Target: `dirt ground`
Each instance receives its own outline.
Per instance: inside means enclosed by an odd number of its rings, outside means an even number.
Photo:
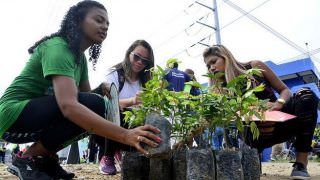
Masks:
[[[77,165],[65,165],[64,167],[68,170],[76,173],[76,177],[75,180],[84,180],[88,179],[93,180],[103,180],[101,179],[110,180],[121,180],[120,173],[114,176],[107,176],[99,174],[98,170],[98,166],[95,164],[79,164]],[[290,163],[263,163],[262,166],[262,170],[263,172],[261,176],[261,180],[268,180],[273,179],[275,180],[290,179],[289,177],[292,167],[291,169],[292,164]],[[311,180],[320,180],[320,163],[311,162],[313,163],[309,163],[308,170],[311,176],[312,176]],[[19,178],[17,178],[6,171],[6,165],[0,164],[0,179],[7,180],[15,180]]]

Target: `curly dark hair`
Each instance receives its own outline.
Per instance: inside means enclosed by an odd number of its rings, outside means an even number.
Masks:
[[[124,71],[126,80],[129,80],[131,76],[132,72],[131,67],[131,63],[129,57],[130,53],[138,46],[141,46],[147,49],[149,54],[148,60],[149,58],[150,62],[144,69],[139,72],[139,79],[143,87],[145,87],[145,83],[149,80],[151,79],[151,73],[149,70],[154,67],[154,55],[153,50],[151,46],[147,41],[143,40],[137,40],[133,42],[127,50],[125,56],[124,60],[120,63],[114,66],[116,70],[121,69],[125,70]]]
[[[40,40],[36,42],[33,46],[28,49],[29,54],[33,53],[35,48],[43,42],[54,37],[61,37],[66,40],[71,51],[75,56],[76,63],[79,64],[81,55],[80,48],[80,42],[83,37],[83,33],[80,24],[85,18],[87,14],[91,8],[98,8],[107,11],[105,7],[101,4],[95,1],[89,0],[84,0],[71,7],[65,15],[58,32],[52,34],[44,37]],[[89,49],[89,53],[90,59],[88,60],[92,62],[94,68],[101,51],[101,44],[93,44]]]

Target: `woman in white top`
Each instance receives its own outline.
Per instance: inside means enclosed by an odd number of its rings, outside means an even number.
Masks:
[[[124,60],[120,63],[114,66],[111,70],[107,75],[106,83],[115,83],[119,90],[119,101],[121,108],[123,108],[138,104],[140,101],[139,97],[139,93],[145,85],[145,84],[151,77],[149,69],[154,67],[154,58],[153,51],[149,43],[144,40],[137,40],[127,49]]]
[[[114,66],[108,73],[106,79],[106,83],[110,84],[113,83],[116,85],[119,91],[119,102],[121,109],[139,104],[141,102],[140,97],[140,93],[145,84],[151,77],[150,71],[147,71],[154,66],[154,56],[152,48],[149,43],[144,40],[137,40],[132,43],[126,52],[124,60],[120,63]],[[116,174],[116,170],[114,160],[114,155],[117,150],[122,149],[120,144],[110,140],[107,140],[106,146],[106,150],[104,150],[105,143],[100,143],[100,151],[99,156],[101,159],[99,168],[101,173],[111,175]],[[125,126],[123,122],[121,122],[121,126]]]

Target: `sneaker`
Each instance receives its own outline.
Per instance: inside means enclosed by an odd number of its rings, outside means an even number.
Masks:
[[[309,173],[308,173],[306,168],[303,164],[299,162],[295,162],[292,167],[293,167],[293,169],[291,173],[291,179],[298,179],[302,180],[306,179],[310,179],[310,177]]]
[[[48,174],[55,179],[61,179],[68,180],[72,179],[75,175],[76,174],[67,171],[62,168],[59,163],[59,159],[57,155],[53,156],[55,157],[47,157],[43,158],[42,162],[43,166],[42,166],[44,171]]]
[[[100,162],[99,169],[102,174],[109,175],[115,175],[117,171],[115,165],[115,160],[113,156],[103,156]]]
[[[122,155],[120,151],[121,150],[117,151],[116,151],[114,156],[115,160],[115,165],[117,172],[121,172],[122,163],[121,158],[122,160]]]
[[[121,162],[122,156],[120,149],[119,151],[116,151],[114,156],[115,160]]]
[[[12,165],[10,165],[7,169],[10,173],[14,174],[14,175],[19,177],[19,179],[24,180],[33,180],[37,179],[46,180],[52,180],[52,177],[51,177],[46,173],[42,170],[41,170],[39,165],[35,159],[33,158],[24,158],[14,155],[13,154],[12,161]]]

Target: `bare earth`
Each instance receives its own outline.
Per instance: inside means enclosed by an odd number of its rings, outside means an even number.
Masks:
[[[98,166],[95,164],[78,164],[76,165],[65,165],[64,168],[68,170],[76,173],[76,177],[75,180],[84,180],[88,179],[93,180],[103,180],[101,179],[110,180],[121,180],[120,173],[114,176],[108,176],[99,174],[98,170]],[[273,179],[275,180],[290,179],[289,177],[292,167],[291,169],[292,164],[290,163],[263,163],[262,166],[262,170],[263,172],[261,176],[261,180],[268,180]],[[308,170],[312,178],[310,179],[315,180],[320,180],[320,163],[317,163],[313,162],[308,164]],[[7,180],[16,180],[19,178],[17,178],[6,171],[6,165],[0,164],[0,179]]]

